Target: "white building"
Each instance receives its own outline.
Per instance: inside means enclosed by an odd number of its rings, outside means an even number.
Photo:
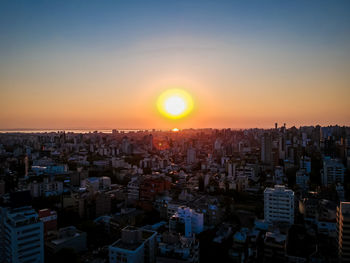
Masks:
[[[325,158],[323,162],[323,170],[321,171],[322,177],[322,184],[325,185],[329,185],[339,183],[343,184],[344,182],[345,167],[344,166],[339,160],[335,159]]]
[[[1,213],[0,216],[0,257],[2,262],[6,262],[16,263],[23,262],[44,263],[44,236],[43,223],[39,220],[38,215],[31,207],[26,206],[19,208],[0,208]]]
[[[121,239],[120,239],[109,246],[109,263],[142,263],[146,262],[150,263],[154,263],[156,260],[155,253],[156,255],[156,236],[157,232],[135,228],[135,227],[128,226],[122,229],[122,235]]]
[[[266,221],[270,223],[275,222],[286,222],[292,224],[294,223],[294,193],[291,189],[286,189],[285,186],[279,185],[275,185],[275,188],[266,188],[264,192],[264,217]]]
[[[177,211],[170,219],[170,228],[176,229],[176,227],[172,227],[172,225],[174,226],[175,224],[180,223],[184,224],[184,228],[185,236],[188,237],[192,236],[193,233],[197,234],[202,232],[203,230],[204,221],[204,217],[202,213],[197,212],[192,209],[188,207],[183,206],[179,206],[181,207],[178,207]]]

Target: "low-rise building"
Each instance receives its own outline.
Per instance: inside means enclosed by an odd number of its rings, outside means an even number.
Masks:
[[[171,263],[175,262],[192,263],[199,263],[199,242],[194,236],[188,237],[181,235],[173,233],[168,232],[164,232],[162,235],[158,236],[158,250],[157,263]]]
[[[45,246],[47,250],[50,254],[54,254],[64,248],[71,248],[75,250],[77,252],[81,252],[86,250],[87,248],[87,244],[86,233],[81,231],[77,229],[73,226],[69,226],[69,227],[62,228],[58,230],[58,232],[52,234],[48,237],[46,243],[45,241]]]
[[[122,229],[122,234],[121,238],[109,246],[109,263],[154,263],[156,260],[155,256],[156,254],[156,236],[157,232],[128,226]]]

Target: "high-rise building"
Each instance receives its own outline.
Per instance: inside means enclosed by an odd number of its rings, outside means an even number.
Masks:
[[[344,182],[345,167],[344,166],[341,162],[340,160],[335,159],[325,158],[323,162],[322,180],[322,184],[325,185],[337,184],[338,183],[343,184]]]
[[[3,263],[11,263],[28,262],[43,263],[44,261],[44,233],[43,224],[39,219],[38,215],[35,210],[28,206],[17,208],[0,208],[1,213],[0,216],[0,257]]]
[[[262,163],[267,164],[272,164],[272,139],[270,135],[266,133],[262,136],[261,141],[261,159]]]
[[[339,258],[341,262],[350,262],[350,202],[341,202],[339,206],[337,208],[337,234],[338,252]]]
[[[109,263],[154,263],[156,260],[155,256],[156,252],[156,236],[157,232],[153,231],[145,230],[129,226],[122,229],[122,235],[120,239],[109,246]]]
[[[277,222],[285,222],[290,224],[294,224],[294,192],[291,190],[286,188],[282,185],[275,185],[275,188],[266,188],[264,192],[264,217],[266,221],[270,223]]]

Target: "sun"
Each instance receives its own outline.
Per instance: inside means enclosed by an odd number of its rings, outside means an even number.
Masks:
[[[172,119],[179,119],[184,117],[188,115],[192,111],[193,107],[193,100],[191,95],[187,92],[181,89],[169,89],[162,93],[158,98],[157,103],[157,107],[160,113],[166,117]]]

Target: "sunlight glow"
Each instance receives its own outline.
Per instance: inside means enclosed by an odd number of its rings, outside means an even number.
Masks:
[[[174,96],[167,99],[166,100],[164,104],[165,104],[165,110],[169,113],[173,115],[178,115],[182,113],[186,108],[186,104],[183,98],[176,96]]]
[[[192,111],[193,107],[193,101],[191,95],[185,91],[181,89],[169,89],[162,93],[158,98],[157,103],[157,107],[160,113],[166,117],[172,119],[179,119],[184,117],[188,115]]]

